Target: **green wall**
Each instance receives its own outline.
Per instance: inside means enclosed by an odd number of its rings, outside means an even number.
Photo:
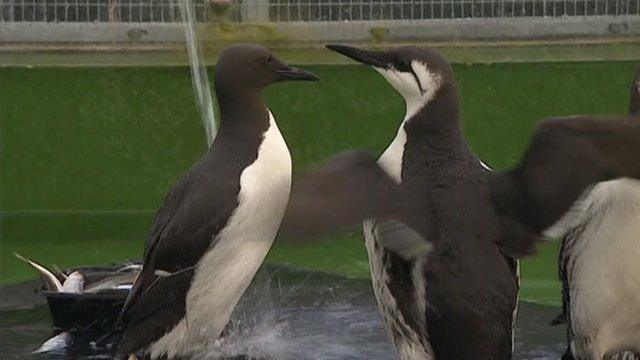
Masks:
[[[154,211],[170,187],[205,150],[205,139],[194,100],[187,68],[181,67],[107,68],[0,68],[0,129],[2,148],[0,164],[2,223],[0,282],[17,281],[34,275],[10,254],[19,251],[44,263],[65,266],[82,262],[108,262],[138,256]],[[466,135],[474,148],[487,163],[498,169],[514,164],[526,145],[535,123],[543,117],[580,113],[599,114],[620,114],[627,110],[628,85],[637,64],[629,62],[454,65],[460,83]],[[295,170],[347,147],[368,147],[379,153],[392,138],[403,114],[402,100],[373,70],[358,66],[308,66],[323,79],[317,83],[282,83],[267,89],[266,98],[292,151]],[[344,273],[350,276],[367,276],[367,264],[361,241],[357,233],[312,245],[278,245],[270,255],[270,260]],[[554,243],[525,266],[525,297],[545,302],[556,301]]]

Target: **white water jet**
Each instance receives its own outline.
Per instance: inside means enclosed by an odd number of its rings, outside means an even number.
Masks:
[[[180,12],[185,36],[185,40],[192,80],[194,90],[200,112],[201,120],[205,129],[208,145],[211,145],[216,135],[216,128],[215,115],[212,95],[206,68],[203,58],[202,50],[198,38],[196,27],[196,19],[194,3],[190,0],[180,0]]]

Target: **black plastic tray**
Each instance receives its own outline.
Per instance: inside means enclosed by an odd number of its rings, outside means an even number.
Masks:
[[[44,291],[42,293],[45,297],[48,303],[54,326],[60,330],[67,330],[77,328],[81,328],[87,331],[109,331],[113,326],[123,306],[129,292],[129,290],[114,290],[104,291],[97,293],[67,293]]]

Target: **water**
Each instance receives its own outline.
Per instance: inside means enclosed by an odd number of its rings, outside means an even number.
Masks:
[[[180,11],[185,37],[186,48],[189,61],[193,86],[199,110],[209,146],[211,145],[216,134],[216,129],[214,107],[210,86],[200,44],[197,34],[195,16],[195,9],[192,0],[180,0]]]
[[[200,354],[199,359],[214,359],[224,356],[248,355],[265,359],[292,359],[309,360],[332,359],[342,360],[361,359],[397,359],[393,346],[388,339],[376,307],[369,280],[353,280],[318,272],[302,271],[280,266],[266,266],[259,274],[234,313],[232,325],[226,340],[218,344],[205,354]],[[36,281],[0,288],[0,353],[3,359],[104,359],[96,354],[88,357],[82,354],[66,355],[28,355],[51,336],[52,330],[49,314],[41,296],[32,290],[38,285]],[[521,302],[516,343],[516,359],[558,359],[563,352],[564,327],[548,327],[548,322],[556,316],[560,309]]]

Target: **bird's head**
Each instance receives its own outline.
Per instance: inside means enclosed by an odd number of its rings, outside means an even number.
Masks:
[[[385,78],[404,99],[406,103],[408,115],[428,105],[436,96],[439,90],[449,83],[455,85],[454,74],[448,62],[433,50],[415,46],[407,46],[390,49],[383,51],[371,51],[343,45],[327,45],[328,49],[339,53],[361,63],[372,67]]]
[[[261,46],[253,44],[236,44],[227,48],[220,54],[216,69],[216,87],[219,89],[240,89],[255,90],[259,91],[271,84],[284,81],[317,81],[318,77],[311,72],[291,66],[278,59],[275,55],[265,48]]]

